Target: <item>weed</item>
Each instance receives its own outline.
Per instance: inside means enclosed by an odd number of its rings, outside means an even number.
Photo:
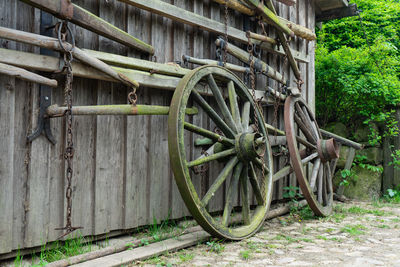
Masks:
[[[336,229],[332,228],[327,228],[326,231],[327,233],[331,233]]]
[[[67,258],[73,256],[78,255],[92,251],[91,241],[86,239],[80,235],[74,238],[68,239],[64,242],[56,242],[54,249],[47,249],[46,244],[41,247],[41,253],[40,251],[38,262],[34,266],[44,266],[50,262],[51,262]],[[32,262],[36,261],[37,255],[32,255]]]
[[[275,244],[267,244],[266,247],[269,248],[278,248],[279,246]]]
[[[194,256],[194,253],[190,253],[182,252],[178,254],[179,258],[181,263],[186,262],[193,260]]]
[[[352,236],[356,236],[361,235],[366,233],[362,230],[365,230],[366,228],[365,226],[358,224],[356,225],[347,225],[340,230],[345,233],[349,233]]]
[[[387,224],[384,224],[376,226],[379,228],[386,229],[384,228],[389,229],[390,229],[390,226],[386,225]]]
[[[18,248],[16,257],[14,261],[14,266],[17,267],[21,267],[23,266],[22,259],[23,261],[23,256],[21,256],[20,249]]]
[[[376,216],[381,216],[385,215],[385,212],[380,210],[372,210],[361,208],[362,207],[352,206],[354,207],[350,207],[347,211],[348,213],[355,214],[363,215],[364,214],[372,214]]]
[[[249,250],[244,250],[246,251],[241,251],[240,253],[240,257],[245,260],[246,260],[250,259],[251,255],[251,251]]]
[[[209,241],[205,244],[208,246],[208,251],[217,253],[218,254],[224,251],[225,250],[225,246],[223,245],[220,244],[222,243],[215,241]]]
[[[329,239],[325,236],[323,236],[319,235],[315,237],[318,239],[319,239],[327,241]]]

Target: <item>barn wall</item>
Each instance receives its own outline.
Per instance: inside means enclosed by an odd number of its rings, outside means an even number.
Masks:
[[[114,116],[74,117],[74,142],[76,149],[74,160],[73,197],[73,225],[85,227],[80,231],[84,235],[98,235],[117,230],[126,230],[152,223],[154,219],[178,218],[189,216],[175,184],[168,157],[167,116],[139,116],[135,117]],[[43,135],[31,143],[26,143],[26,136],[32,132],[37,122],[39,85],[0,75],[0,255],[17,249],[39,246],[45,242],[55,240],[61,233],[53,229],[65,225],[65,181],[63,156],[64,150],[64,118],[52,119],[52,131],[58,142],[52,146]],[[154,46],[157,63],[181,60],[182,53],[202,58],[214,58],[216,35],[128,6],[117,1],[74,0],[75,4],[82,6],[122,29]],[[127,90],[124,86],[114,83],[74,78],[74,105],[117,104],[126,103]],[[2,0],[0,4],[0,26],[36,33],[40,32],[40,11],[16,0]],[[145,55],[83,29],[73,26],[78,47],[104,51],[138,58],[149,59]],[[310,63],[299,63],[304,79],[303,95],[314,107],[314,55],[315,43],[296,39],[292,41],[292,48],[301,51],[310,57]],[[313,29],[315,25],[313,0],[297,1],[297,7],[290,7],[277,2],[276,7],[282,17]],[[170,3],[210,18],[223,22],[224,9],[211,0],[165,0]],[[173,92],[140,87],[138,103],[161,105],[169,105]],[[295,77],[282,57],[263,51],[263,59],[293,81]],[[3,48],[39,53],[38,48],[0,39]],[[282,198],[282,187],[296,184],[295,178],[291,176],[276,183],[274,191],[275,199]],[[243,16],[230,10],[229,24],[239,29],[243,29]],[[277,88],[276,82],[260,77],[257,81],[257,88],[262,88],[266,85]],[[56,89],[52,96],[53,103],[63,103],[63,89]],[[269,124],[273,121],[274,107],[265,107]],[[287,159],[276,159],[276,168],[283,166]],[[282,112],[278,111],[278,126],[283,128]],[[236,59],[228,57],[229,62],[240,64]],[[214,204],[216,210],[222,207],[222,202]],[[188,148],[194,153],[199,153],[198,148]],[[198,115],[199,120],[206,122],[207,118]],[[270,36],[274,37],[274,31],[269,27]]]

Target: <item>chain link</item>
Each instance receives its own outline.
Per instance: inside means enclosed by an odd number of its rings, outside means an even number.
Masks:
[[[224,39],[225,43],[224,48],[224,54],[223,58],[224,62],[224,66],[226,66],[227,62],[227,54],[228,36],[228,20],[229,16],[228,5],[228,0],[225,0],[224,15]]]
[[[75,46],[73,36],[71,31],[66,21],[64,21],[59,24],[58,30],[58,38],[59,42],[64,54],[63,58],[64,60],[65,83],[64,94],[64,100],[67,110],[65,111],[66,123],[66,146],[64,156],[64,158],[67,164],[66,171],[66,178],[67,182],[66,195],[67,206],[66,211],[66,226],[62,228],[56,228],[56,230],[66,230],[65,234],[61,235],[59,239],[82,227],[72,227],[72,197],[73,159],[74,155],[73,132],[73,117],[72,113],[73,97],[73,90],[72,86],[73,80],[72,63],[73,59],[73,55],[72,53]],[[67,40],[66,39],[68,32],[70,33],[73,40],[71,48],[67,50],[67,46],[63,43]]]

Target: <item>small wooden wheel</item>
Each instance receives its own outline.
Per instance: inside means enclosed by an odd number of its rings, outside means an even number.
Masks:
[[[323,140],[317,123],[313,113],[303,98],[291,96],[286,99],[285,103],[284,118],[287,141],[291,162],[299,184],[300,188],[310,207],[317,216],[326,216],[332,213],[333,200],[332,175],[330,165],[330,161],[339,157],[339,147],[333,139]]]
[[[262,115],[245,84],[231,72],[224,68],[217,66],[203,66],[188,73],[179,83],[173,96],[170,108],[168,121],[169,149],[171,163],[177,185],[187,207],[198,223],[211,235],[226,239],[239,240],[250,236],[256,232],[264,222],[272,198],[272,156]],[[195,171],[205,163],[218,164],[219,169],[213,173],[209,172],[210,180],[205,189],[199,190],[195,185],[199,177]],[[184,114],[189,102],[198,107],[199,113],[208,119],[208,123],[194,123],[195,119]],[[193,151],[189,151],[197,140],[194,135],[211,144],[206,153],[193,155]],[[223,213],[215,212],[209,208],[210,201],[220,198],[223,193],[221,206]],[[256,133],[251,124],[255,124],[255,117],[258,121],[259,129]],[[226,182],[227,189],[221,190]],[[238,211],[237,215],[232,211]]]

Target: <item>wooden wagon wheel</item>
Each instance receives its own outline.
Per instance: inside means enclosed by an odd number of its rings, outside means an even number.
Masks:
[[[330,161],[339,157],[339,147],[334,139],[323,140],[321,133],[313,113],[303,98],[291,96],[286,99],[285,104],[284,117],[287,141],[289,151],[292,165],[301,190],[310,207],[317,216],[326,216],[332,213],[333,200],[332,175],[330,165]],[[300,135],[302,138],[302,144],[297,140]],[[304,165],[302,162],[308,162]]]
[[[251,236],[260,228],[264,221],[271,202],[272,192],[272,157],[270,145],[266,137],[267,132],[264,123],[263,118],[248,89],[242,81],[230,71],[221,67],[208,65],[198,68],[187,74],[178,84],[171,103],[168,123],[169,145],[170,160],[178,188],[187,207],[198,223],[207,231],[214,236],[234,240],[238,240]],[[213,177],[213,182],[204,190],[197,190],[194,185],[195,167],[201,164],[218,160],[224,167]],[[212,127],[203,127],[190,122],[191,118],[185,115],[185,110],[190,100],[198,105],[200,112],[204,112],[217,127],[217,131]],[[191,159],[186,150],[193,145],[192,133],[212,140],[213,145],[206,155],[201,155],[196,159]],[[217,195],[217,190],[225,183],[229,184],[224,205],[222,216],[209,211],[207,204]],[[198,86],[204,88],[204,83],[210,88],[207,96],[199,95]],[[236,202],[240,194],[241,215],[233,217],[233,210],[240,210]],[[256,117],[259,122],[259,132],[255,133],[250,124],[254,122]],[[251,205],[250,193],[254,195],[256,205]],[[228,95],[227,100],[223,98]],[[234,219],[239,216],[239,220]]]

